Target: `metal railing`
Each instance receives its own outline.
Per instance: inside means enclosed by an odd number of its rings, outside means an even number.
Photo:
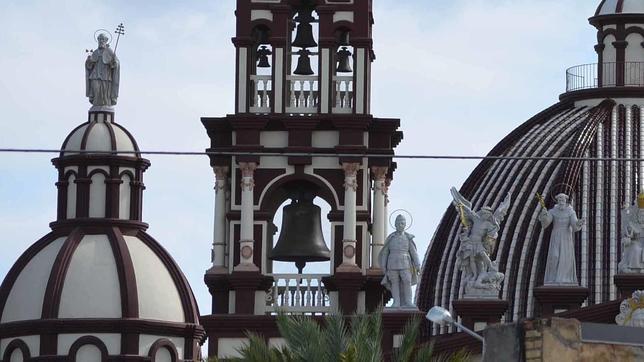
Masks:
[[[331,311],[330,301],[328,293],[323,284],[322,278],[329,275],[319,274],[272,274],[274,283],[266,297],[266,306],[265,311],[269,313],[280,311],[288,313],[315,314],[325,314]]]
[[[589,89],[607,87],[644,87],[644,62],[606,62],[601,64],[594,63],[592,64],[585,64],[572,67],[566,70],[566,90],[567,92],[585,89]]]

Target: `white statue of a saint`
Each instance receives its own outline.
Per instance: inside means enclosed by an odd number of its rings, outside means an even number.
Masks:
[[[111,106],[116,105],[119,91],[120,69],[119,61],[115,54],[110,48],[108,42],[108,38],[105,34],[101,33],[97,36],[98,48],[90,53],[87,58],[85,63],[86,73],[86,95],[89,99],[90,103],[95,106]]]
[[[620,313],[615,318],[616,324],[621,326],[640,327],[644,327],[644,290],[637,290],[632,293],[632,297],[622,301],[620,305]]]
[[[385,275],[381,283],[391,292],[393,300],[393,307],[411,308],[415,307],[412,301],[412,293],[411,286],[416,284],[420,270],[420,260],[418,256],[416,246],[413,240],[414,236],[405,232],[406,220],[403,215],[398,215],[395,220],[396,231],[390,234],[386,239],[383,248],[380,252],[379,257],[380,264],[385,271]]]
[[[542,208],[539,219],[544,229],[553,224],[547,257],[544,281],[544,285],[557,286],[578,286],[575,257],[574,237],[573,233],[581,230],[585,220],[578,219],[575,211],[572,206],[568,203],[568,195],[561,193],[555,196],[557,203],[554,207],[549,210]]]
[[[621,227],[622,235],[621,241],[622,243],[622,252],[621,259],[618,265],[618,272],[625,274],[633,274],[644,273],[644,249],[643,245],[644,235],[644,207],[639,209],[638,204],[633,205],[625,205],[622,210],[621,219],[622,223]]]

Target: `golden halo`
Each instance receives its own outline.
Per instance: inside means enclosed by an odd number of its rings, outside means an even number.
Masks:
[[[112,40],[112,36],[110,32],[104,29],[99,29],[95,31],[94,35],[94,39],[97,43],[98,42],[98,38],[97,40],[99,34],[105,34],[108,38],[109,39],[107,43],[108,44],[110,44]]]
[[[405,229],[406,230],[410,229],[413,224],[413,218],[411,214],[407,210],[403,209],[397,209],[393,211],[392,211],[389,216],[389,223],[391,227],[395,229],[395,223],[392,223],[392,218],[395,214],[396,218],[399,214],[406,214],[406,219],[410,221],[409,222]]]

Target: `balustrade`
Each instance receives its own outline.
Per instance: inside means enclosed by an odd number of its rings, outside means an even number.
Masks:
[[[644,62],[606,62],[601,64],[588,64],[580,65],[569,68],[566,72],[566,92],[587,89],[606,87],[644,87]]]
[[[288,102],[286,109],[286,113],[317,113],[319,101],[318,76],[287,75]]]
[[[271,313],[282,311],[288,313],[315,314],[325,314],[331,311],[330,303],[328,293],[324,287],[322,282],[322,278],[328,275],[318,274],[273,274],[274,283],[266,297],[266,312]]]
[[[250,113],[269,113],[271,110],[272,84],[272,80],[270,75],[250,75],[252,94],[250,105]]]
[[[352,113],[353,107],[354,98],[353,85],[353,76],[333,76],[333,88],[335,91],[335,100],[334,105],[332,111],[334,113]]]

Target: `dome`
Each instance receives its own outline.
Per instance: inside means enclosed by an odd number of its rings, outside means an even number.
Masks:
[[[75,128],[67,137],[63,143],[61,156],[66,156],[76,154],[78,150],[91,152],[93,151],[100,152],[121,151],[123,156],[138,156],[138,153],[131,153],[139,150],[137,143],[133,136],[122,126],[113,121],[113,113],[105,113],[107,112],[96,113],[90,112],[89,115],[90,120]]]
[[[95,227],[78,227],[66,235],[54,231],[31,246],[12,267],[0,288],[0,330],[10,331],[10,335],[0,332],[0,342],[8,342],[19,335],[28,348],[31,356],[37,356],[45,334],[50,333],[59,325],[55,321],[63,321],[68,330],[58,330],[56,355],[69,356],[73,342],[86,334],[99,340],[94,344],[107,349],[110,355],[120,355],[123,342],[120,336],[127,324],[130,330],[138,336],[135,354],[148,355],[152,345],[159,340],[171,341],[174,348],[167,353],[176,353],[179,359],[184,358],[184,348],[200,338],[198,324],[199,315],[194,297],[188,283],[179,268],[166,251],[151,237],[141,230],[122,233],[119,228],[109,228],[109,232],[102,233]]]
[[[507,323],[537,315],[534,288],[543,285],[550,231],[542,229],[537,217],[541,209],[534,194],[539,193],[545,196],[548,208],[554,204],[553,195],[563,192],[572,196],[572,203],[578,216],[587,220],[581,232],[575,233],[575,246],[577,274],[580,284],[590,290],[586,305],[600,304],[617,298],[617,289],[613,280],[619,262],[620,238],[619,223],[623,203],[633,203],[642,184],[644,168],[639,162],[611,161],[585,162],[565,159],[566,157],[623,158],[640,158],[644,153],[641,143],[644,123],[641,99],[616,100],[609,99],[580,102],[563,101],[545,110],[517,128],[492,149],[489,155],[513,157],[518,159],[485,160],[480,163],[461,187],[460,193],[471,201],[475,210],[488,205],[496,208],[508,193],[512,196],[510,208],[500,227],[497,245],[490,258],[497,261],[499,270],[506,277],[497,296],[510,304],[503,320]],[[424,311],[435,305],[451,309],[454,301],[463,298],[462,274],[457,265],[456,253],[459,249],[460,220],[454,207],[449,205],[436,231],[425,258],[422,278],[418,287],[417,304]],[[530,157],[549,157],[565,158],[558,160],[530,159]],[[434,326],[433,333],[447,332],[447,328]]]
[[[640,0],[602,0],[596,11],[595,16],[605,15],[620,14],[639,14],[644,13],[644,2]]]

